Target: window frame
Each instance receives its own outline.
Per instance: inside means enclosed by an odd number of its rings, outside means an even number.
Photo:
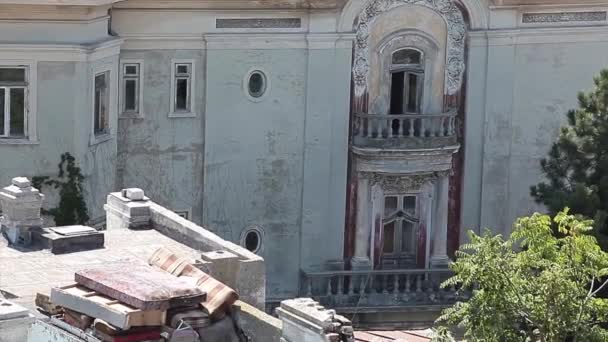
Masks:
[[[96,138],[102,137],[110,134],[110,117],[111,95],[111,84],[112,80],[111,75],[111,70],[103,70],[94,73],[93,80],[93,120],[93,133]],[[97,89],[96,85],[97,81],[97,76],[105,75],[104,94],[103,92],[104,98],[103,99],[105,103],[106,127],[99,131],[96,130],[96,125],[97,121],[101,120],[101,113],[97,114],[98,107],[96,102],[97,94]]]
[[[9,101],[5,101],[5,128],[9,132],[7,136],[4,132],[0,132],[0,145],[7,144],[38,144],[37,127],[37,109],[36,105],[37,87],[37,62],[32,60],[0,60],[0,68],[21,68],[25,69],[25,82],[14,82],[19,84],[12,85],[11,82],[1,83],[0,88],[5,89],[5,97],[10,97],[9,89],[13,89],[17,88],[24,89],[24,136],[10,136],[10,111]],[[7,126],[6,121],[9,121]]]
[[[421,194],[413,192],[411,193],[388,193],[383,196],[383,207],[388,197],[397,197],[397,207],[394,213],[387,213],[385,208],[383,211],[382,216],[382,224],[383,234],[386,226],[394,222],[393,251],[392,253],[384,253],[384,246],[382,250],[382,256],[391,257],[416,256],[417,252],[417,247],[414,242],[414,250],[410,252],[405,252],[403,244],[403,222],[407,221],[412,223],[414,236],[419,232],[419,225],[421,220],[420,199]],[[408,197],[415,197],[415,211],[413,217],[419,222],[413,222],[405,217],[401,217],[387,218],[387,214],[391,215],[400,211],[402,211],[407,215],[406,209],[404,208],[405,198]]]
[[[425,59],[426,57],[423,51],[417,48],[409,46],[403,46],[390,51],[390,59],[389,72],[391,76],[389,79],[390,80],[389,91],[389,102],[393,87],[392,81],[394,73],[403,73],[403,90],[401,107],[402,107],[401,114],[412,115],[419,115],[423,114],[424,91],[425,77]],[[419,54],[420,63],[408,64],[393,64],[393,56],[400,51],[404,51],[405,50],[410,50],[418,52]],[[407,110],[410,101],[409,94],[409,81],[412,76],[417,77],[416,90],[416,110],[413,112]]]
[[[90,119],[90,131],[89,146],[92,146],[111,140],[115,133],[115,122],[118,110],[118,82],[115,81],[118,80],[119,69],[119,62],[118,58],[116,60],[104,62],[94,65],[89,68],[89,81],[88,86],[90,87],[88,90],[90,98],[89,97]],[[95,76],[102,73],[108,73],[107,89],[108,117],[108,123],[107,132],[104,134],[95,134]]]
[[[144,118],[144,76],[144,59],[121,59],[119,66],[119,77],[120,81],[119,92],[119,111],[120,113],[119,118]],[[136,97],[137,111],[126,110],[125,105],[126,101],[126,80],[136,80],[137,88]],[[136,65],[138,69],[138,72],[136,76],[125,74],[126,66]]]
[[[191,118],[196,117],[195,99],[196,91],[196,64],[194,59],[171,59],[171,84],[169,118]],[[176,110],[177,98],[177,83],[178,79],[183,79],[188,78],[188,97],[189,107],[186,111]],[[184,64],[190,64],[190,68],[189,75],[178,74],[177,69],[178,65],[182,65]]]

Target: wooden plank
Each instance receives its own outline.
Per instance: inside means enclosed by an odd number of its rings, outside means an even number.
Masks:
[[[74,274],[76,282],[86,287],[139,309],[146,310],[166,310],[170,308],[184,306],[191,306],[205,300],[206,296],[204,291],[197,287],[195,283],[169,274],[146,265],[135,265],[129,264],[122,267],[114,265],[110,267],[106,266],[79,271]]]
[[[113,299],[99,293],[91,294],[91,290],[76,284],[71,285],[59,288],[53,288],[51,292],[51,301],[57,305],[103,320],[116,327],[125,330],[138,326],[159,326],[164,324],[166,316],[166,311],[158,310],[141,310],[123,303],[117,302]]]

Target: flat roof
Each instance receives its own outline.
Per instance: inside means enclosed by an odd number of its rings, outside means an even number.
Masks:
[[[104,231],[105,237],[105,248],[101,249],[56,255],[47,250],[30,250],[8,246],[5,238],[0,235],[0,290],[6,298],[35,312],[35,298],[37,292],[49,295],[52,287],[67,285],[74,282],[74,273],[79,270],[98,265],[113,265],[122,266],[126,263],[147,263],[147,259],[160,247],[166,247],[181,256],[194,260],[200,259],[200,252],[176,241],[155,230],[135,230],[122,229]]]

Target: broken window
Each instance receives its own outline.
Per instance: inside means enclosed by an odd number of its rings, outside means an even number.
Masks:
[[[192,63],[178,63],[174,65],[175,70],[174,89],[175,93],[174,95],[173,112],[191,112],[191,91],[192,69]]]
[[[122,113],[140,114],[140,90],[141,84],[140,63],[124,63],[122,69]]]
[[[94,84],[94,134],[97,135],[105,134],[109,133],[109,70],[95,75]]]
[[[424,81],[424,69],[422,57],[422,53],[414,49],[408,48],[395,51],[392,55],[390,68],[391,76],[390,107],[390,114],[420,114],[422,109],[422,97]]]
[[[27,89],[28,85],[27,78],[27,68],[20,66],[18,67],[0,67],[0,137],[7,138],[22,138],[26,137],[27,115]]]

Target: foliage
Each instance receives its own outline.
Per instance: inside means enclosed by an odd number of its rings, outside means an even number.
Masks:
[[[456,274],[443,283],[442,287],[454,286],[471,290],[470,297],[466,302],[459,302],[444,311],[437,322],[444,326],[458,326],[464,330],[465,339],[470,342],[489,342],[532,341],[555,342],[559,341],[576,342],[608,341],[608,330],[603,329],[600,324],[608,321],[608,300],[596,296],[608,283],[605,279],[608,274],[608,253],[603,252],[590,232],[593,222],[570,215],[567,210],[558,213],[553,221],[560,233],[559,237],[554,234],[550,216],[537,214],[519,219],[511,236],[506,240],[500,235],[493,236],[488,230],[481,237],[469,231],[470,243],[463,245],[457,253],[457,260],[450,266]],[[433,341],[449,341],[444,327]]]
[[[49,215],[53,217],[56,225],[60,226],[80,224],[86,224],[89,219],[88,212],[84,199],[82,182],[84,178],[79,167],[77,165],[75,159],[70,153],[67,152],[61,155],[61,160],[57,167],[59,168],[57,179],[51,179],[47,176],[37,177],[33,177],[32,183],[34,187],[41,189],[42,185],[52,186],[59,191],[60,200],[57,207],[47,210],[43,210],[43,214]]]
[[[545,205],[553,216],[564,207],[571,207],[572,213],[583,215],[594,220],[597,228],[598,238],[605,239],[608,231],[608,81],[608,68],[594,78],[595,88],[587,93],[578,93],[579,109],[571,110],[567,113],[568,124],[562,127],[558,140],[554,143],[546,159],[541,160],[541,169],[548,180],[531,187],[531,194],[537,202]],[[605,233],[601,237],[598,232]]]

